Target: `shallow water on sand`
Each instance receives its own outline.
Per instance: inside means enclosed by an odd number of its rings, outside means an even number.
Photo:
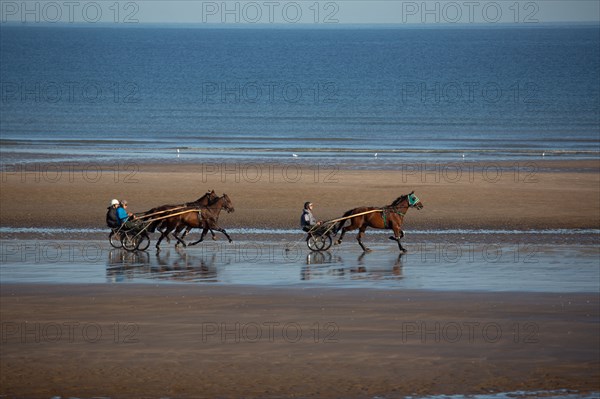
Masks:
[[[466,243],[454,244],[430,242],[409,245],[410,252],[400,256],[396,243],[381,242],[371,245],[372,253],[363,253],[358,246],[347,243],[324,252],[310,252],[303,241],[266,240],[262,241],[208,242],[192,247],[175,249],[171,244],[158,253],[153,250],[133,252],[113,248],[104,240],[1,240],[0,245],[0,274],[2,283],[175,283],[308,287],[323,286],[338,288],[413,289],[463,291],[597,292],[600,288],[600,249],[595,245],[501,244]]]

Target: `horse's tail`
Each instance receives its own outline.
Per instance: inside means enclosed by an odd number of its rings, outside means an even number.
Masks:
[[[336,223],[332,231],[334,236],[339,232],[344,225],[349,219],[343,219],[345,220],[341,220]],[[342,218],[345,218],[352,215],[353,214],[355,210],[353,209],[351,209],[343,214]]]
[[[149,233],[153,233],[155,232],[157,227],[160,222],[161,221],[152,221],[154,222],[150,222],[150,224],[147,229],[147,230]]]
[[[146,212],[144,212],[144,215],[152,215],[151,218],[154,219],[149,225],[147,229],[148,233],[153,233],[157,230],[161,231],[161,227],[165,224],[170,208],[179,208],[182,206],[176,205],[165,205],[153,208]]]
[[[156,228],[156,224],[155,222],[151,222],[149,226],[147,227],[146,231],[150,233],[152,233],[154,232]],[[157,211],[160,208],[154,208],[142,213],[141,216],[149,215]]]
[[[153,221],[148,227],[148,231],[153,233],[157,230],[161,233],[168,227],[171,222],[172,225],[173,221],[173,217],[174,218],[178,217],[176,216],[172,217],[168,217]],[[178,226],[179,224],[179,219],[176,219],[176,222]],[[177,227],[174,224],[173,227]]]
[[[158,217],[154,221],[150,222],[149,227],[148,225],[147,231],[150,233],[154,233],[156,230],[160,231],[162,226],[164,225],[167,219],[168,218],[164,218]]]

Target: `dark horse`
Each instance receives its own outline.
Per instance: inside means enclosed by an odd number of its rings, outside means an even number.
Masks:
[[[182,205],[165,205],[151,209],[144,214],[156,214],[156,220],[150,224],[148,231],[153,232],[158,229],[161,233],[161,235],[156,245],[157,250],[159,250],[161,241],[165,238],[169,241],[169,234],[177,227],[176,220],[177,216],[167,217],[170,213],[176,213],[185,212],[186,210],[197,209],[201,207],[206,206],[211,202],[219,198],[213,190],[206,193],[195,201],[186,203]],[[187,212],[190,214],[197,214],[197,212]]]
[[[178,241],[176,245],[188,246],[178,235],[185,227],[188,231],[194,228],[203,228],[201,239],[189,245],[194,245],[203,240],[208,230],[213,230],[221,232],[228,238],[229,242],[233,242],[231,238],[224,229],[220,228],[217,224],[218,219],[221,209],[225,209],[228,213],[234,211],[233,205],[226,193],[222,196],[210,201],[209,205],[198,207],[198,211],[189,212],[183,213],[164,219],[163,224],[163,232],[159,240],[156,245],[158,250],[158,246],[165,236],[174,231],[173,235]]]
[[[359,232],[357,236],[357,240],[364,252],[370,252],[369,248],[365,247],[361,240],[367,227],[379,229],[392,229],[394,234],[390,239],[397,241],[400,251],[404,252],[408,251],[401,245],[401,239],[404,234],[401,229],[404,221],[404,217],[409,207],[413,207],[419,210],[423,208],[423,205],[413,191],[409,194],[400,196],[391,204],[382,208],[372,207],[360,207],[349,210],[342,216],[346,217],[364,212],[375,211],[338,222],[333,231],[335,235],[341,229],[341,234],[336,243],[340,245],[346,232],[354,230],[358,228]]]
[[[208,230],[221,232],[226,236],[230,243],[233,241],[226,231],[226,230],[217,225],[221,210],[224,209],[229,213],[236,211],[234,210],[233,203],[225,192],[223,195],[216,200],[212,202],[207,206],[202,208],[202,210],[195,219],[186,218],[185,223],[188,227],[194,227],[203,228],[200,239],[199,240],[189,244],[191,246],[195,245],[203,241]]]

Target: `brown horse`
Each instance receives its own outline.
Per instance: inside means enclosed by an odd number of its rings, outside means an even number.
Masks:
[[[392,229],[394,234],[390,239],[397,241],[400,251],[407,252],[407,250],[402,246],[400,241],[404,234],[401,228],[403,224],[405,215],[408,209],[413,207],[419,210],[424,207],[413,191],[409,194],[400,196],[391,204],[382,208],[370,207],[360,207],[349,210],[342,216],[347,217],[356,214],[372,211],[374,212],[361,215],[338,222],[333,231],[335,235],[341,229],[341,236],[335,243],[340,245],[346,232],[354,230],[358,228],[359,232],[357,236],[357,240],[363,251],[367,252],[372,251],[361,242],[365,232],[368,227],[379,229]]]
[[[203,241],[208,230],[212,230],[221,232],[226,236],[230,243],[233,241],[226,231],[226,230],[217,225],[221,210],[224,209],[229,213],[234,212],[235,210],[231,201],[227,194],[223,194],[223,196],[207,206],[202,208],[202,212],[198,214],[195,221],[190,220],[194,227],[202,227],[203,229],[200,239],[198,241],[188,244],[191,246],[195,245]]]
[[[160,232],[166,219],[161,217],[168,216],[170,209],[174,213],[179,211],[183,211],[187,208],[199,207],[208,205],[212,201],[216,200],[218,197],[214,191],[214,189],[206,192],[203,196],[194,201],[176,205],[164,205],[156,207],[137,215],[143,217],[145,215],[153,215],[152,218],[157,220],[151,223],[147,230],[150,232],[154,232],[157,228]]]
[[[156,215],[157,220],[151,223],[148,229],[149,232],[160,231],[161,235],[156,244],[157,250],[160,250],[160,244],[165,237],[170,243],[169,235],[174,229],[178,227],[178,217],[186,215],[194,215],[198,212],[189,212],[171,217],[163,217],[168,216],[169,212],[164,212],[164,213]],[[220,198],[215,194],[214,189],[206,193],[195,201],[186,203],[182,205],[165,205],[152,209],[145,214],[167,211],[173,209],[172,213],[176,213],[183,212],[189,209],[198,209]]]
[[[183,229],[187,229],[186,233],[193,228],[202,228],[203,232],[200,240],[189,245],[194,245],[202,241],[208,230],[214,230],[223,233],[231,243],[233,241],[226,231],[218,226],[217,222],[221,209],[225,209],[228,213],[234,211],[233,205],[226,193],[222,197],[218,197],[206,206],[195,208],[200,208],[200,212],[196,211],[183,213],[164,219],[163,226],[163,232],[156,245],[157,250],[159,250],[159,245],[163,238],[174,231],[173,235],[178,241],[177,245],[188,246],[178,235]]]

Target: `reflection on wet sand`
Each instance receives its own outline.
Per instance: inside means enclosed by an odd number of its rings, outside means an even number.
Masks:
[[[333,277],[342,278],[349,277],[354,280],[380,280],[384,279],[389,280],[398,280],[403,278],[402,265],[402,258],[403,254],[399,254],[390,268],[386,265],[380,265],[366,264],[365,259],[366,253],[361,253],[357,259],[357,265],[353,266],[345,266],[342,256],[328,252],[309,252],[306,258],[306,265],[302,267],[300,279],[304,281],[328,277]]]
[[[208,256],[197,256],[175,248],[173,256],[171,250],[158,252],[154,255],[143,251],[131,252],[120,249],[114,249],[110,251],[106,269],[108,282],[123,282],[128,280],[147,279],[154,279],[187,282],[217,282],[216,255]]]
[[[142,251],[130,252],[120,249],[110,249],[106,267],[107,282],[129,282],[141,280],[158,280],[178,282],[205,282],[210,283],[223,282],[228,279],[222,275],[231,276],[231,268],[245,269],[245,273],[253,274],[255,278],[263,280],[269,276],[261,276],[261,272],[256,269],[257,265],[250,262],[237,262],[233,259],[229,258],[224,259],[216,253],[204,253],[198,254],[178,248],[152,253]],[[306,256],[306,264],[293,266],[300,267],[300,281],[331,279],[376,280],[391,280],[403,278],[402,267],[402,255],[397,256],[392,264],[369,263],[363,253],[353,262],[354,257],[345,261],[341,254],[328,252],[309,252]],[[273,275],[278,271],[290,269],[291,265],[271,263]]]
[[[337,287],[355,287],[450,290],[567,292],[597,292],[600,279],[598,264],[599,248],[595,245],[544,245],[526,244],[512,245],[465,243],[460,245],[432,243],[414,244],[414,250],[400,257],[393,244],[374,244],[372,253],[364,254],[356,248],[335,248],[326,252],[312,253],[300,245],[288,250],[283,242],[259,242],[241,241],[235,244],[210,244],[184,249],[167,248],[158,254],[154,252],[128,252],[112,248],[105,240],[99,241],[0,240],[0,273],[3,283],[29,283],[33,282],[54,283],[155,283],[190,282],[240,285],[286,286],[291,285],[329,285]]]

